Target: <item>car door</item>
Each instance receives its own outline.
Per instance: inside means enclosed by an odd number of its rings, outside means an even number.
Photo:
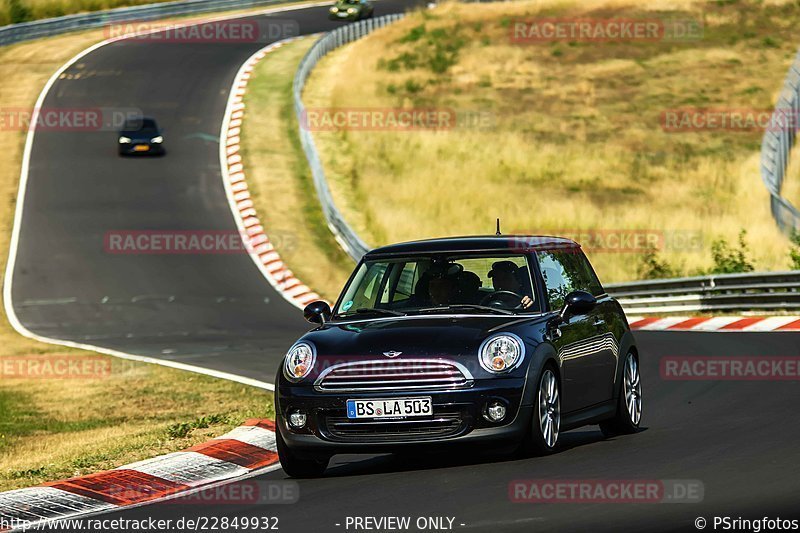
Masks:
[[[616,366],[615,343],[605,316],[606,308],[602,303],[587,313],[568,316],[558,327],[560,334],[555,336],[553,343],[557,351],[561,366],[563,394],[562,399],[562,408],[564,412],[576,411],[609,400],[614,370]],[[586,276],[581,263],[586,260],[579,248],[542,251],[537,253],[540,269],[547,292],[550,309],[555,312],[562,308],[565,296],[576,289],[594,293],[598,291]]]

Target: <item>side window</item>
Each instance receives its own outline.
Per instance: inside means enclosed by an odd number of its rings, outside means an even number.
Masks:
[[[562,250],[544,251],[537,254],[552,310],[556,310],[563,306],[565,296],[575,290],[584,290],[596,296],[602,295],[604,291],[587,258],[578,248],[571,250]]]
[[[571,254],[575,256],[575,262],[576,274],[580,279],[580,284],[583,289],[595,296],[599,296],[605,292],[588,259],[583,252],[578,251]]]
[[[560,309],[563,305],[566,295],[575,289],[574,280],[569,276],[561,259],[562,252],[547,251],[537,252],[541,272],[544,280],[551,311]]]
[[[354,309],[362,307],[373,307],[378,298],[378,293],[380,289],[382,280],[387,267],[387,263],[372,263],[368,268],[364,275],[364,279],[357,287],[357,292],[348,298],[353,302],[349,305]]]
[[[417,262],[398,262],[393,263],[391,277],[384,290],[384,296],[382,296],[381,303],[392,303],[403,302],[407,300],[412,296],[417,279]]]

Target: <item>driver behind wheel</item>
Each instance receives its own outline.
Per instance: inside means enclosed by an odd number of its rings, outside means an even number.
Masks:
[[[513,262],[508,260],[494,262],[488,276],[492,281],[493,287],[495,291],[509,291],[521,296],[520,304],[524,310],[533,306],[533,301],[529,294],[530,292],[529,288],[524,286],[519,279],[522,269]]]

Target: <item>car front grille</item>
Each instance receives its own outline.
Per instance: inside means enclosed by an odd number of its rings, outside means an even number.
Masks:
[[[474,380],[468,370],[460,364],[450,361],[434,359],[406,359],[402,360],[376,360],[345,363],[332,366],[321,373],[315,384],[316,391],[325,392],[349,392],[403,390],[448,389],[466,388],[472,386]]]
[[[331,440],[346,442],[381,442],[434,439],[454,436],[463,432],[468,427],[460,411],[436,412],[432,418],[422,419],[384,420],[380,421],[368,420],[354,420],[337,416],[323,416],[322,432]]]

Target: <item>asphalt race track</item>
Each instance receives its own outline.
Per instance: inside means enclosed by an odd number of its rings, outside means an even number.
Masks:
[[[119,42],[90,53],[52,87],[45,107],[137,107],[160,120],[170,151],[165,158],[119,159],[114,132],[36,133],[13,285],[13,304],[20,321],[36,334],[189,363],[270,381],[285,350],[306,327],[297,311],[272,290],[246,254],[168,255],[116,255],[104,251],[104,235],[112,230],[236,230],[221,181],[216,141],[229,87],[239,65],[262,44]],[[335,457],[324,479],[298,481],[299,502],[285,505],[167,502],[102,516],[108,518],[278,517],[279,531],[316,532],[356,531],[346,527],[347,517],[393,516],[454,518],[452,529],[472,531],[694,531],[698,516],[711,522],[714,516],[790,518],[800,517],[800,425],[798,419],[800,393],[797,381],[669,381],[659,378],[659,359],[666,356],[800,356],[800,335],[789,333],[714,333],[638,332],[645,399],[642,433],[606,440],[594,426],[562,434],[559,453],[545,458],[515,459],[489,455]],[[507,490],[514,479],[571,479],[695,480],[705,487],[702,503],[512,504]],[[296,19],[303,34],[332,28],[323,7],[278,14]],[[403,2],[380,2],[378,15],[401,10]],[[279,469],[256,479],[260,482],[287,479]]]
[[[299,480],[299,503],[283,505],[198,505],[199,497],[181,506],[181,499],[103,517],[132,519],[225,516],[231,519],[244,516],[278,516],[281,532],[345,532],[346,516],[444,516],[455,517],[454,530],[477,531],[695,531],[694,520],[701,516],[711,521],[714,516],[799,518],[798,483],[800,464],[797,382],[761,382],[667,381],[660,379],[659,358],[666,356],[800,356],[797,334],[731,334],[652,332],[636,334],[643,354],[641,367],[645,398],[643,431],[634,435],[605,440],[595,425],[560,435],[560,453],[543,458],[511,459],[495,456],[446,457],[433,455],[412,460],[393,456],[336,456],[323,479]],[[702,503],[580,503],[533,504],[509,502],[508,487],[513,479],[589,479],[698,480],[705,489]],[[258,481],[287,479],[281,470],[264,475]],[[213,492],[208,500],[230,498]]]
[[[157,119],[164,132],[168,154],[162,158],[121,158],[116,154],[117,131],[76,132],[41,129],[35,135],[12,289],[13,306],[20,322],[35,334],[201,366],[272,382],[279,361],[293,341],[308,328],[297,310],[270,287],[247,254],[119,254],[106,252],[107,232],[154,230],[177,231],[237,231],[222,183],[217,142],[230,86],[242,62],[269,42],[161,42],[149,40],[125,40],[97,49],[67,70],[50,90],[42,108],[139,110]],[[338,24],[327,20],[327,8],[320,7],[275,14],[272,19],[296,21],[301,35],[330,30]],[[407,2],[381,2],[377,14],[402,11]]]

